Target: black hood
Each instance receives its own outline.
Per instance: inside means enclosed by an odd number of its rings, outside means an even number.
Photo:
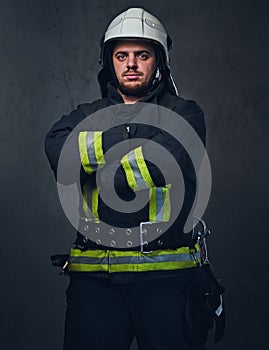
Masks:
[[[166,85],[168,90],[173,94],[177,96],[177,92],[174,85],[170,74],[170,70],[167,67],[164,62],[165,58],[163,56],[162,50],[160,50],[158,45],[156,45],[156,53],[157,61],[156,68],[153,74],[151,81],[151,87],[148,92],[155,90],[158,85],[159,85],[160,81]],[[118,80],[117,80],[112,61],[112,52],[116,41],[109,43],[109,47],[106,49],[107,54],[104,61],[104,66],[98,74],[97,78],[100,86],[100,90],[102,98],[107,96],[108,91],[107,87],[109,83],[113,82],[113,85],[116,86],[118,85]],[[156,79],[156,74],[158,68],[161,74],[161,80]]]

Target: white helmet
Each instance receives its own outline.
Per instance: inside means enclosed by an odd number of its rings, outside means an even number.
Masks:
[[[172,93],[178,95],[178,92],[170,72],[170,57],[169,52],[172,47],[172,41],[161,22],[153,15],[141,8],[129,8],[114,18],[108,27],[101,41],[101,52],[99,61],[103,68],[98,75],[98,80],[101,88],[102,96],[106,96],[106,85],[110,78],[109,68],[107,62],[108,55],[114,40],[127,40],[134,39],[147,40],[157,45],[162,53],[162,60],[164,67],[162,73],[166,74],[168,83],[168,87]]]
[[[129,8],[129,9],[120,14],[114,18],[108,27],[103,38],[101,42],[101,50],[100,61],[101,65],[104,65],[105,58],[106,52],[105,53],[107,43],[113,40],[122,39],[140,39],[149,40],[161,46],[165,55],[166,65],[169,69],[170,63],[169,51],[172,46],[172,41],[161,22],[154,16],[141,8]]]

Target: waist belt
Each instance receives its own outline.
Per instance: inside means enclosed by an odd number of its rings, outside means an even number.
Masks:
[[[163,270],[173,270],[196,267],[198,262],[200,261],[200,255],[199,248],[196,244],[196,250],[194,251],[188,247],[181,247],[177,249],[156,250],[150,253],[143,253],[140,251],[129,251],[107,250],[99,250],[101,249],[81,251],[80,249],[71,249],[68,266],[68,271],[85,272],[106,272],[110,273],[121,272],[137,272]]]
[[[86,218],[81,218],[80,221],[79,230],[76,241],[74,242],[75,248],[79,248],[81,250],[95,249],[110,250],[124,250],[128,251],[133,250],[139,250],[143,253],[149,252],[162,249],[175,249],[179,246],[190,246],[189,239],[185,242],[181,240],[180,244],[176,244],[172,245],[165,240],[163,235],[169,227],[169,223],[165,222],[156,223],[146,222],[141,222],[140,226],[127,228],[109,226],[103,223],[96,223],[88,221]]]

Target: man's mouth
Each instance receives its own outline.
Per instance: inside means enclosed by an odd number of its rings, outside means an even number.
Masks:
[[[123,74],[123,76],[130,80],[134,80],[140,77],[142,75],[139,73],[127,73]]]

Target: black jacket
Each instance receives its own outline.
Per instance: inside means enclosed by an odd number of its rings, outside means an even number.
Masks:
[[[93,102],[80,105],[68,115],[64,115],[49,131],[45,140],[45,150],[55,177],[57,177],[57,168],[61,151],[66,140],[76,126],[81,125],[80,130],[85,130],[83,123],[88,115],[110,106],[120,104],[121,118],[118,127],[110,127],[106,122],[105,112],[98,126],[99,130],[106,129],[103,138],[103,147],[104,153],[120,142],[127,139],[141,138],[145,140],[152,140],[164,146],[173,156],[179,165],[182,172],[185,184],[185,194],[182,209],[172,226],[159,238],[150,243],[149,249],[158,249],[157,241],[162,240],[162,248],[175,248],[185,245],[190,245],[190,235],[183,234],[183,229],[185,222],[193,203],[196,189],[196,179],[193,164],[188,154],[179,142],[170,135],[162,130],[151,126],[147,126],[131,122],[139,109],[140,102],[132,105],[122,105],[123,101],[111,83],[108,87],[108,97]],[[165,107],[175,112],[184,118],[193,128],[199,136],[203,143],[205,143],[205,126],[203,112],[194,101],[184,99],[170,93],[163,85],[159,85],[150,95],[140,101]],[[139,226],[140,221],[148,221],[148,205],[135,213],[127,214],[120,213],[107,206],[100,197],[98,207],[100,219],[110,225],[125,227]],[[75,181],[76,176],[73,170],[80,168],[80,185],[82,186],[87,182],[96,187],[96,174],[86,175],[81,167],[78,152],[73,150],[77,148],[77,133],[70,139],[69,146],[64,148],[66,152],[72,148],[71,157],[67,155],[64,174],[60,181],[67,184]],[[147,167],[156,186],[165,186],[167,177],[172,185],[171,208],[177,199],[178,194],[173,192],[173,184],[178,180],[173,175],[173,170],[165,157],[163,157],[164,169],[168,173],[164,174],[154,164],[146,160]],[[115,190],[121,199],[128,201],[134,199],[134,193],[128,185],[123,168],[119,166],[114,179]],[[132,149],[123,149],[121,155],[117,155],[115,161],[119,161],[124,154],[128,153]],[[91,242],[88,247],[101,249],[95,243]],[[104,245],[103,249],[108,249]]]

